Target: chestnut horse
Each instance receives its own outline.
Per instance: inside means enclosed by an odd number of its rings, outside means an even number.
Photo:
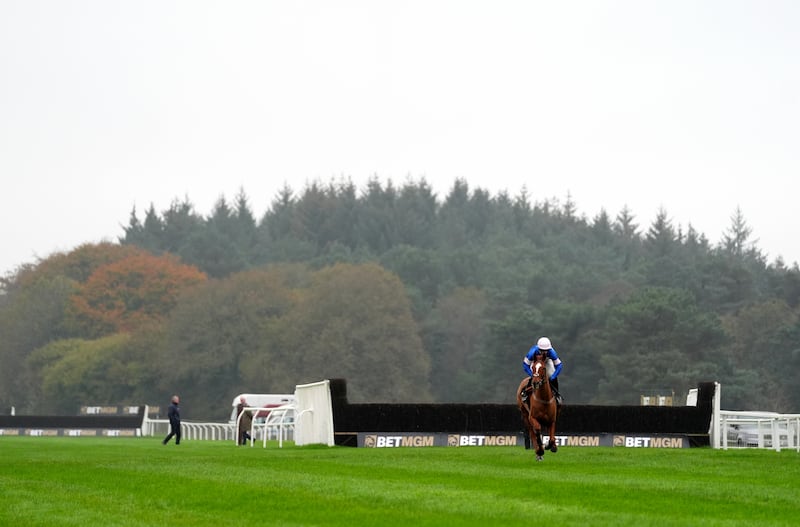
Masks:
[[[557,406],[555,398],[550,386],[545,362],[539,359],[531,365],[532,374],[531,387],[528,387],[528,378],[523,379],[517,391],[517,403],[521,412],[526,436],[534,446],[537,461],[542,461],[545,450],[542,435],[543,427],[549,435],[548,449],[553,453],[558,452],[555,437],[555,431],[557,416]],[[523,389],[528,392],[527,401],[523,401],[522,395]]]

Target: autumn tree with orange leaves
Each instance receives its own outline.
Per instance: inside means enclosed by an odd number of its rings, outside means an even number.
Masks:
[[[96,244],[84,244],[68,252],[53,254],[37,263],[23,265],[14,273],[0,278],[0,407],[16,406],[24,410],[28,395],[31,383],[26,359],[32,351],[51,342],[72,336],[82,337],[75,328],[68,327],[66,313],[72,297],[80,290],[81,286],[98,268],[134,255],[147,254],[144,249],[134,246],[105,242]]]
[[[119,332],[129,332],[147,322],[161,319],[175,306],[179,295],[186,289],[206,281],[206,275],[192,266],[182,264],[178,258],[172,255],[155,256],[148,253],[139,253],[97,268],[81,286],[76,294],[71,297],[68,309],[68,324],[75,334],[85,337],[94,338]]]

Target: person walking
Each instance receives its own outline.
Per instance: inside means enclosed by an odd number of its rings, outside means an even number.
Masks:
[[[237,419],[239,420],[238,437],[238,445],[246,445],[247,441],[251,439],[250,432],[253,415],[250,410],[245,410],[248,404],[244,396],[242,396],[238,405],[237,406]]]
[[[180,400],[178,395],[173,395],[168,411],[168,416],[170,424],[170,433],[166,436],[162,442],[165,446],[171,439],[174,435],[176,445],[180,445],[181,435],[181,425],[179,404]]]

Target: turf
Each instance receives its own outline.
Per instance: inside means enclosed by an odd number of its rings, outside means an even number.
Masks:
[[[360,449],[343,447],[240,447],[224,442],[185,441],[180,446],[160,444],[158,438],[120,438],[0,437],[0,525],[108,525],[125,526],[178,524],[196,526],[270,525],[283,526],[335,525],[402,525],[427,526],[549,524],[556,526],[630,525],[679,526],[796,525],[800,514],[800,456],[796,451],[596,448],[564,447],[537,464],[532,453],[520,447],[492,447]]]

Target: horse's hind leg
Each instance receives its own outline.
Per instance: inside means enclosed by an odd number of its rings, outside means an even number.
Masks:
[[[531,449],[531,442],[530,425],[526,415],[522,413],[522,427],[524,442],[524,446],[526,450]]]

